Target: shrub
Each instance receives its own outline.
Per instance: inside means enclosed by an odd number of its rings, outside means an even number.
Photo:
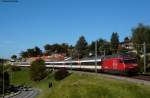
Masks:
[[[13,71],[20,71],[21,69],[21,68],[17,66],[13,66],[12,64],[11,69]]]
[[[139,71],[142,72],[143,72],[144,68],[144,57],[142,57],[139,61],[138,65],[139,63]],[[149,64],[148,66],[149,63],[149,60],[150,58],[147,54],[146,57],[146,66],[148,69]]]
[[[4,83],[5,89],[4,87],[5,91],[9,86],[10,83],[9,74],[6,68],[4,68],[4,69],[3,71],[3,67],[5,67],[4,65],[0,65],[0,93],[2,93],[3,87],[3,81]],[[4,76],[4,81],[3,78],[3,74]]]
[[[31,63],[30,72],[31,79],[35,81],[38,81],[44,78],[45,76],[46,78],[47,73],[45,64],[44,60],[40,59],[38,59],[36,60]]]
[[[55,80],[61,80],[65,78],[65,77],[69,75],[69,72],[64,68],[60,68],[59,70],[55,72],[54,76]]]

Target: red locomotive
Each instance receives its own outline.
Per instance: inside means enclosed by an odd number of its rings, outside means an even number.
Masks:
[[[104,58],[103,59],[101,65],[102,63],[102,72],[112,73],[117,74],[126,74],[130,75],[131,74],[135,74],[137,72],[138,68],[137,59],[133,57],[132,57],[129,55],[122,55],[118,54],[116,55],[108,56]]]

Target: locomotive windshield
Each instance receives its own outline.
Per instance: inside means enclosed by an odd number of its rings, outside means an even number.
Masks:
[[[137,60],[135,59],[128,59],[124,60],[124,63],[127,64],[136,64],[137,62]]]

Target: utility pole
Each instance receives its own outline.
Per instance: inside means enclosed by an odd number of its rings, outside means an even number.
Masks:
[[[53,63],[53,73],[54,71],[54,67],[55,65]]]
[[[106,54],[105,52],[105,48],[104,50],[104,58]]]
[[[5,94],[5,79],[4,74],[5,74],[4,70],[4,66],[3,61],[2,59],[3,72],[3,98],[4,98]]]
[[[72,61],[73,63],[72,54],[73,50],[71,48],[71,72],[72,70]]]
[[[144,53],[144,73],[146,73],[146,46],[145,41],[143,45]]]
[[[95,42],[95,71],[97,74],[97,39]]]
[[[81,65],[80,61],[79,52],[78,53],[78,63],[80,67],[81,70]]]

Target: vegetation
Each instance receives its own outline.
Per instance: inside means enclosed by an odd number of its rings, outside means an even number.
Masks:
[[[7,70],[7,67],[4,66],[4,65],[0,64],[0,94],[2,94],[3,91],[2,90],[3,90],[3,82],[4,82],[4,89],[5,89],[5,91],[7,90],[10,84],[9,74]],[[4,81],[5,81],[5,82]]]
[[[129,37],[125,37],[124,39],[124,43],[129,43],[130,41]]]
[[[113,31],[111,38],[111,48],[113,52],[117,52],[118,47],[119,45],[119,36],[117,32],[115,34]]]
[[[110,43],[107,41],[103,39],[99,39],[98,42],[98,54],[99,52],[101,56],[102,55],[104,54],[104,50],[106,55],[110,55],[111,54],[111,50]]]
[[[80,36],[77,42],[76,42],[75,46],[70,45],[70,47],[67,43],[57,44],[58,43],[54,44],[48,44],[44,45],[44,49],[45,51],[43,52],[39,49],[41,48],[35,47],[36,48],[27,49],[26,51],[22,51],[20,54],[20,55],[22,58],[35,57],[44,55],[46,56],[51,55],[56,53],[60,54],[64,54],[64,56],[71,56],[75,59],[80,59],[85,57],[92,56],[95,54],[95,41],[91,41],[93,42],[90,44],[88,44],[84,36]],[[97,50],[98,55],[103,55],[105,50],[105,52],[106,56],[108,53],[108,55],[112,53],[112,50],[116,50],[117,51],[119,43],[119,38],[118,33],[112,33],[111,42],[111,43],[101,38],[98,40],[97,41],[97,48],[98,52]]]
[[[75,46],[75,50],[76,54],[75,52],[75,57],[79,58],[83,58],[83,57],[88,55],[88,46],[87,48],[88,44],[86,40],[85,40],[84,36],[81,36],[77,42]]]
[[[30,72],[31,79],[35,81],[39,81],[44,78],[47,74],[47,73],[44,60],[40,59],[38,59],[36,60],[31,63]]]
[[[141,57],[139,60],[139,64],[138,62],[139,68],[139,72],[141,72],[142,73],[144,69],[144,65],[143,67],[144,63],[144,57]],[[150,68],[149,63],[150,65],[150,56],[146,55],[146,68],[149,69]],[[146,71],[149,71],[150,72],[149,70]]]
[[[11,59],[16,60],[17,60],[17,56],[16,55],[12,55],[11,58]]]
[[[150,44],[150,26],[145,25],[141,24],[140,24],[132,30],[132,40],[134,44],[136,44],[135,46],[139,53],[139,51],[144,47],[138,46],[137,48],[137,43],[139,46],[139,44],[143,44],[145,41],[146,44]],[[147,52],[150,52],[150,48],[148,45],[147,50]]]
[[[50,55],[57,53],[61,54],[65,54],[65,56],[74,56],[72,57],[76,59],[81,58],[83,58],[89,56],[90,53],[90,56],[93,56],[95,52],[95,41],[92,41],[91,44],[88,44],[84,36],[80,36],[77,42],[76,42],[75,46],[69,45],[67,43],[57,44],[59,43],[53,44],[48,44],[44,45],[44,51],[43,53],[39,47],[37,47],[31,48],[21,52],[20,55],[22,58],[35,57],[45,55],[47,56]],[[132,36],[130,40],[128,37],[125,37],[124,39],[124,43],[128,43],[132,41],[135,46],[135,47],[138,51],[138,53],[141,52],[142,48],[143,48],[141,44],[143,44],[145,42],[146,44],[150,44],[150,26],[145,25],[141,24],[138,25],[138,26],[132,29]],[[119,34],[117,32],[113,32],[110,39],[110,42],[105,40],[101,38],[100,37],[98,41],[97,39],[97,45],[98,55],[102,55],[104,52],[105,50],[105,54],[108,55],[112,54],[112,52],[116,52],[115,53],[118,51],[118,47],[120,43],[119,38]],[[147,52],[150,52],[150,48],[148,45],[147,48]],[[15,55],[11,56],[15,59]],[[138,45],[139,47],[136,46]],[[120,49],[122,49],[121,47]]]
[[[150,94],[150,87],[140,84],[136,84],[125,81],[119,80],[111,79],[101,76],[93,74],[89,74],[73,73],[61,81],[55,81],[55,80],[52,73],[42,80],[37,82],[31,81],[29,77],[30,75],[28,69],[24,69],[21,71],[13,72],[12,83],[15,84],[24,84],[32,86],[41,90],[41,92],[38,97],[39,98],[149,98]],[[48,86],[49,82],[53,82],[53,85],[50,89]]]
[[[11,70],[14,71],[20,71],[22,69],[18,66],[11,66]]]
[[[59,69],[59,70],[55,72],[54,76],[55,80],[61,80],[65,78],[65,77],[69,75],[69,72],[66,70],[68,69],[63,68]]]
[[[90,44],[88,44],[84,36],[80,36],[77,42],[76,42],[75,46],[70,45],[70,47],[67,43],[57,44],[46,44],[44,47],[45,51],[43,52],[37,47],[25,50],[27,51],[21,51],[21,56],[22,58],[35,57],[39,56],[46,55],[46,56],[51,55],[56,53],[61,54],[66,54],[63,56],[71,57],[74,59],[78,59],[85,58],[90,56],[94,56],[95,52],[95,41],[91,41],[93,42]],[[138,26],[132,29],[132,37],[130,38],[126,37],[124,38],[124,42],[126,45],[127,47],[129,42],[133,42],[133,44],[135,48],[137,51],[137,55],[139,55],[139,60],[140,70],[143,70],[143,61],[141,57],[141,56],[143,53],[143,45],[142,45],[145,41],[146,45],[146,52],[150,52],[150,45],[149,47],[150,41],[150,26],[141,24],[138,25]],[[121,47],[119,40],[119,35],[117,32],[113,32],[110,39],[110,42],[105,40],[101,38],[98,40],[97,41],[97,55],[99,56],[104,54],[105,52],[105,55],[111,55],[112,53],[116,53],[119,51],[121,51],[126,48]],[[15,55],[14,55],[10,58],[15,59],[18,57]],[[150,65],[149,61],[148,63],[147,61],[148,68],[150,69],[149,65]]]
[[[63,44],[52,44],[54,45],[47,44],[44,46],[45,52],[44,54],[46,55],[50,55],[54,53],[64,53],[68,54],[68,51],[69,45],[65,43],[61,43]]]
[[[111,79],[107,79],[106,77],[99,77],[95,75],[83,74],[72,74],[72,75],[63,81],[58,84],[51,92],[53,94],[49,94],[48,98],[149,98],[150,92],[150,91],[149,87],[144,87],[144,86],[131,83],[130,83],[123,81],[119,81]],[[60,91],[64,90],[63,91],[63,92]]]
[[[41,49],[40,51],[40,48],[36,46],[36,47],[29,49],[25,50],[27,51],[23,51],[22,50],[21,55],[22,58],[33,57],[41,56],[43,54],[42,51]]]

